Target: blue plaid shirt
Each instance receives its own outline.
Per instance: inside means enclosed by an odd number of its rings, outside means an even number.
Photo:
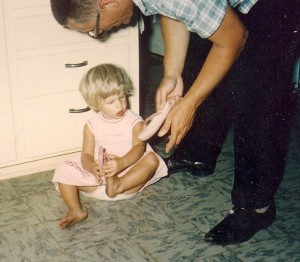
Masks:
[[[247,13],[258,0],[188,0],[133,0],[133,1],[145,16],[159,14],[183,22],[189,31],[197,33],[201,38],[206,38],[212,35],[219,27],[224,17],[228,3],[234,8],[238,8],[240,12]]]

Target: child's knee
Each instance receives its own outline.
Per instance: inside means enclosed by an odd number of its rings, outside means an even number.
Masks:
[[[147,163],[148,163],[156,167],[159,165],[159,160],[157,156],[154,152],[149,152],[147,155]]]

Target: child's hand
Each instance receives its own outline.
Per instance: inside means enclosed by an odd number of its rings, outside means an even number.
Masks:
[[[93,161],[95,162],[92,162],[91,167],[91,172],[96,178],[99,181],[100,185],[103,181],[103,175],[100,169],[100,167],[97,161]]]
[[[115,175],[120,172],[123,168],[122,163],[122,158],[113,155],[109,155],[109,160],[103,164],[102,170],[105,176],[106,177],[110,177]]]

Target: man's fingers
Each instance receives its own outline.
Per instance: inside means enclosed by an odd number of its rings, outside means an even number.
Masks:
[[[164,106],[166,102],[166,95],[164,95],[159,91],[158,90],[156,97],[156,111],[162,110],[162,109]]]
[[[174,146],[176,145],[176,141],[177,139],[175,135],[172,136],[172,134],[169,138],[169,142],[166,144],[165,151],[167,153],[169,153]]]
[[[171,149],[175,146],[179,145],[180,144],[182,140],[185,136],[188,130],[186,128],[184,131],[178,132],[178,131],[173,133],[173,135],[171,130],[171,135],[169,137],[169,141],[166,146],[165,151],[167,153],[169,153]]]
[[[171,127],[169,122],[168,121],[167,119],[161,128],[158,133],[158,136],[161,137],[167,134],[170,129],[170,127]]]

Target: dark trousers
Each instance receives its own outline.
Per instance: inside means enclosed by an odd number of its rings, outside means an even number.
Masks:
[[[245,48],[237,61],[222,83],[218,86],[199,108],[193,126],[176,152],[175,155],[196,161],[202,161],[213,166],[220,152],[229,128],[232,124],[234,131],[234,154],[235,158],[234,185],[231,193],[233,206],[261,208],[267,206],[273,198],[284,174],[285,161],[287,149],[290,116],[292,112],[291,93],[292,68],[297,55],[297,49],[299,45],[299,33],[294,32],[299,26],[296,6],[292,6],[281,0],[260,0],[247,15],[239,14],[241,20],[249,31],[249,37]],[[210,47],[210,42],[192,34],[185,67],[183,75],[185,87],[189,88],[197,76]]]

